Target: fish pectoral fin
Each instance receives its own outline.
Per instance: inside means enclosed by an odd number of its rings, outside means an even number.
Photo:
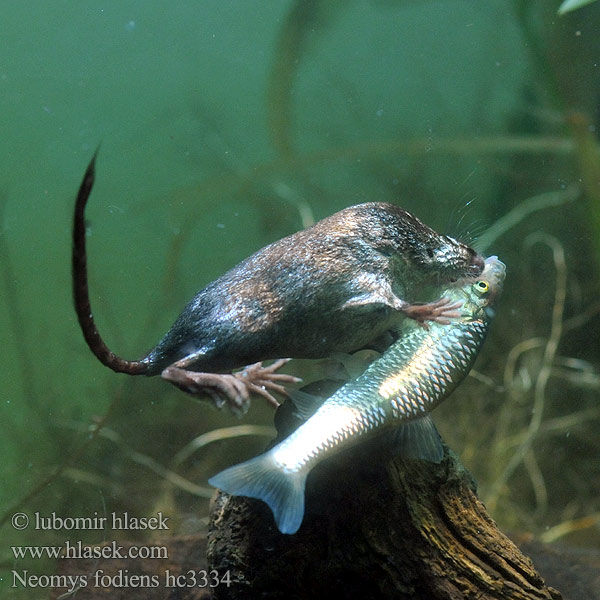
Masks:
[[[401,456],[407,458],[424,460],[435,463],[440,463],[443,458],[444,452],[440,436],[430,414],[423,417],[408,421],[399,426],[394,433],[395,450]]]
[[[354,379],[363,373],[370,363],[381,356],[381,353],[368,349],[363,349],[351,354],[339,352],[335,352],[331,354],[331,358],[340,362],[348,374],[349,378],[346,381]]]
[[[242,463],[228,468],[209,479],[209,484],[233,495],[245,496],[262,500],[271,508],[278,528],[283,534],[293,534],[299,529],[304,516],[306,472],[302,471],[286,473],[280,470],[269,452]]]
[[[307,420],[317,411],[324,402],[324,398],[299,390],[289,389],[287,392],[294,405],[296,414],[300,419]]]

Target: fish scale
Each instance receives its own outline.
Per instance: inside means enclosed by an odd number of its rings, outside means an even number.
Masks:
[[[379,358],[370,364],[360,376],[344,385],[320,405],[304,424],[265,454],[225,470],[209,480],[211,484],[233,494],[250,496],[265,501],[271,508],[280,531],[284,533],[295,533],[300,526],[304,513],[304,494],[306,475],[316,464],[338,450],[372,434],[393,430],[398,451],[409,457],[439,462],[443,455],[440,439],[429,415],[430,411],[451,394],[469,372],[486,337],[493,311],[492,307],[501,290],[506,267],[495,257],[489,257],[480,278],[460,282],[443,291],[443,296],[454,302],[460,302],[460,315],[446,323],[431,323],[427,328],[408,322],[398,340]],[[304,393],[292,396],[301,413],[306,413],[316,400]]]

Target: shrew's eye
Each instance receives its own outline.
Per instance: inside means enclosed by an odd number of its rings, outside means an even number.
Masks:
[[[484,280],[479,280],[473,284],[473,288],[475,292],[478,296],[483,296],[489,293],[490,289],[490,286],[488,282]]]

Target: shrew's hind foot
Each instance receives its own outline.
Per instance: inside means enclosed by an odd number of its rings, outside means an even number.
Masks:
[[[265,368],[261,362],[255,363],[244,368],[244,369],[233,374],[233,377],[237,378],[243,382],[251,392],[264,397],[271,404],[276,408],[280,405],[276,399],[270,392],[270,390],[278,393],[287,396],[287,391],[283,384],[288,383],[299,383],[301,379],[291,375],[275,372],[291,359],[280,359]]]
[[[426,326],[428,321],[444,324],[449,324],[452,318],[457,318],[462,315],[458,309],[462,306],[462,302],[454,302],[447,298],[442,298],[436,301],[424,304],[412,304],[404,308],[403,311],[406,316]]]
[[[220,409],[227,405],[235,414],[242,415],[247,412],[250,402],[250,394],[254,393],[267,399],[269,403],[275,407],[280,405],[271,392],[288,395],[283,383],[294,383],[301,381],[296,377],[275,372],[290,359],[281,359],[266,367],[259,363],[253,364],[238,372],[231,374],[208,373],[191,371],[176,364],[168,367],[160,375],[187,393],[198,396],[206,394],[212,399],[216,407]]]

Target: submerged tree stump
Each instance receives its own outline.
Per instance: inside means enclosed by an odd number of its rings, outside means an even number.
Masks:
[[[308,598],[383,599],[561,599],[561,593],[546,586],[530,561],[496,526],[477,497],[474,482],[453,453],[446,447],[444,460],[438,465],[393,456],[385,444],[373,440],[345,451],[318,465],[308,477],[305,518],[297,535],[283,535],[278,531],[269,508],[260,501],[219,492],[212,506],[208,539],[208,566],[223,575],[229,570],[231,586],[213,589],[214,599],[304,599]]]

